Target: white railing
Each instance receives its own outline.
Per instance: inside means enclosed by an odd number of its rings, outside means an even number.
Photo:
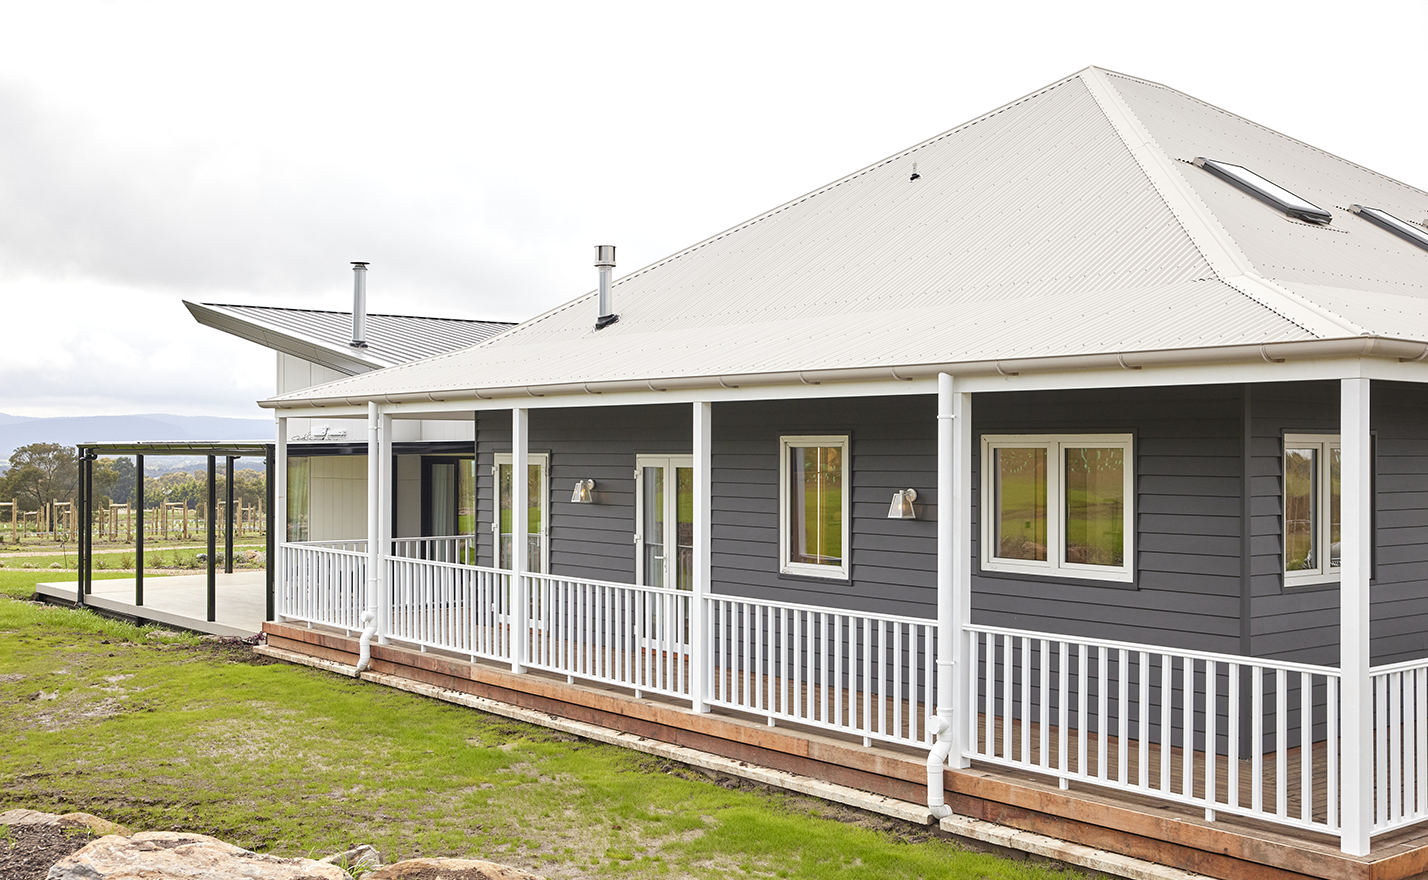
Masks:
[[[1373,700],[1373,728],[1375,808],[1371,833],[1377,834],[1428,819],[1428,660],[1422,659],[1370,669]]]
[[[771,723],[782,720],[863,736],[866,744],[875,739],[913,745],[927,745],[928,704],[934,699],[935,621],[921,619],[713,595],[706,599],[710,669],[706,693],[709,704],[764,715]]]
[[[473,536],[461,536],[421,537],[395,538],[391,539],[391,555],[397,557],[474,565],[476,540]]]
[[[476,657],[507,662],[512,656],[511,611],[511,577],[509,572],[423,559],[408,559],[388,556],[383,561],[387,569],[390,604],[389,638],[422,646],[448,650]]]
[[[367,552],[367,539],[339,539],[337,540],[309,541],[305,542],[289,542],[286,546],[342,550],[342,551],[363,553]]]
[[[649,692],[681,697],[689,693],[689,638],[691,595],[686,591],[535,574],[526,575],[530,620],[526,665],[534,668],[634,689],[638,695]]]
[[[965,626],[969,673],[964,754],[970,758],[1204,807],[1209,817],[1225,812],[1323,832],[1338,833],[1339,723],[1339,671],[1333,668],[974,625]]]
[[[361,552],[311,544],[283,544],[281,548],[283,580],[279,594],[278,613],[288,619],[338,627],[350,631],[360,629],[359,617],[364,604],[367,569],[367,555]]]

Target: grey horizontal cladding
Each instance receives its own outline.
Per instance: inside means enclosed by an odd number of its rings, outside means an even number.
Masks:
[[[1173,535],[1191,538],[1208,537],[1223,537],[1239,539],[1240,521],[1238,516],[1193,515],[1187,514],[1150,514],[1142,510],[1139,515],[1139,531],[1144,542],[1154,535]]]
[[[1229,578],[1238,578],[1240,571],[1240,561],[1238,557],[1215,556],[1189,553],[1152,552],[1143,548],[1139,553],[1139,566],[1142,579],[1154,577],[1154,573],[1163,573],[1169,575],[1185,574],[1200,577],[1207,576]]]
[[[1211,536],[1169,532],[1151,532],[1141,527],[1139,549],[1144,554],[1167,554],[1220,557],[1233,559],[1236,567],[1232,571],[1228,570],[1219,573],[1230,575],[1236,574],[1240,556],[1240,539],[1239,535]],[[1207,519],[1203,517],[1193,517],[1190,519]]]
[[[1240,478],[1240,460],[1237,456],[1225,457],[1220,456],[1169,454],[1162,449],[1159,441],[1145,441],[1155,450],[1154,454],[1143,451],[1137,456],[1137,472],[1143,479],[1147,477],[1179,477],[1188,470],[1207,478],[1232,479],[1237,491]]]

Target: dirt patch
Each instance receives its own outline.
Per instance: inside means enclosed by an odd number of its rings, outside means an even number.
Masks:
[[[198,658],[214,661],[260,666],[274,665],[284,662],[254,652],[253,647],[261,642],[261,636],[242,638],[230,636],[204,636],[195,645],[167,645],[166,650],[193,652]]]
[[[0,831],[0,876],[12,880],[44,880],[55,863],[86,846],[92,839],[88,832],[67,830],[51,826],[17,826]]]

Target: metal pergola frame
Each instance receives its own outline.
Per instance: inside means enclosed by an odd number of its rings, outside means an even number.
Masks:
[[[245,457],[262,457],[265,463],[266,485],[265,498],[266,512],[265,585],[266,619],[271,620],[275,617],[275,498],[276,448],[273,442],[190,441],[170,442],[98,442],[77,444],[79,464],[79,580],[77,585],[76,606],[84,607],[86,595],[92,593],[93,517],[93,463],[102,454],[112,456],[134,456],[136,475],[135,500],[137,519],[135,554],[135,607],[143,607],[144,573],[144,460],[146,456],[206,455],[208,479],[207,580],[207,622],[216,620],[216,534],[212,525],[216,517],[216,461],[220,456],[226,460],[226,498],[228,515],[225,519],[225,573],[232,574],[234,474],[234,460]]]

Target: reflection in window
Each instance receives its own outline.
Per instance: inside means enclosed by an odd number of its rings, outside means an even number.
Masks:
[[[1048,451],[1043,448],[1008,448],[995,450],[996,510],[998,556],[1006,559],[1047,560],[1047,499],[1046,472]]]
[[[1287,584],[1320,583],[1337,579],[1340,564],[1341,520],[1340,486],[1342,467],[1342,454],[1338,435],[1286,435],[1283,464],[1283,546],[1285,579]]]
[[[1065,447],[1065,528],[1064,561],[1070,563],[1119,567],[1124,565],[1125,454],[1123,448]]]
[[[303,542],[309,540],[310,482],[310,457],[289,457],[287,461],[287,541],[292,542]]]
[[[783,437],[780,442],[782,479],[780,495],[781,515],[780,543],[782,556],[780,570],[785,573],[842,578],[849,577],[848,547],[851,486],[848,481],[848,437],[844,435]]]

